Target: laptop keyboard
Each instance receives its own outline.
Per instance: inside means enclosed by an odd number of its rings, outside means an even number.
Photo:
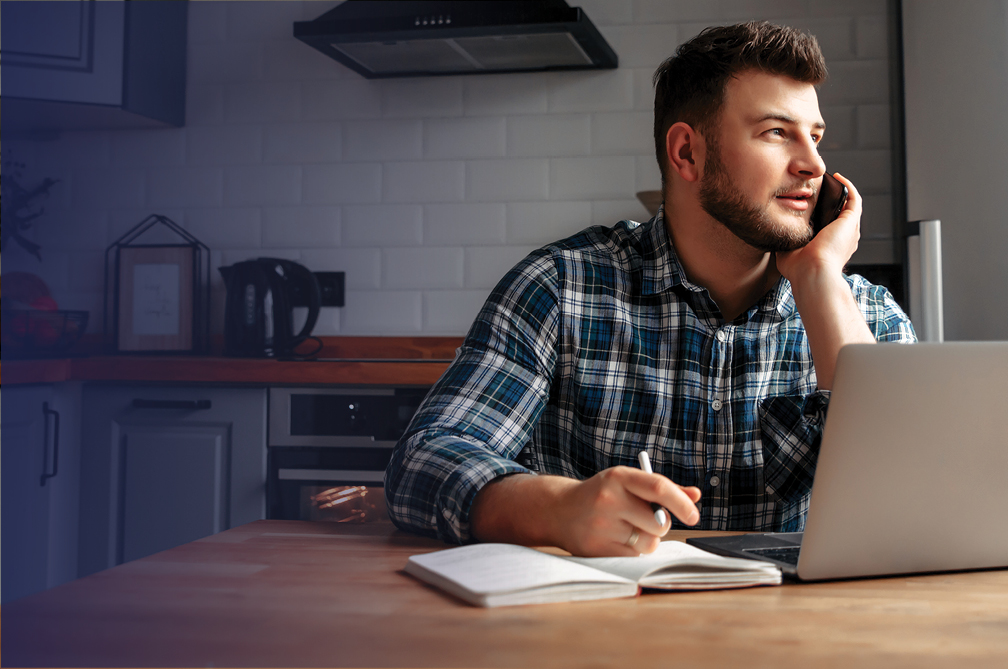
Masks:
[[[800,546],[790,546],[788,547],[754,548],[744,549],[744,553],[749,553],[773,560],[796,566],[798,561]]]

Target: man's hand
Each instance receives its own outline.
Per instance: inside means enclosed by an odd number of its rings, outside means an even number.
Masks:
[[[485,486],[477,495],[470,514],[472,535],[482,541],[504,541],[528,545],[553,545],[580,556],[631,556],[653,552],[670,526],[670,520],[660,527],[649,504],[655,501],[690,526],[699,521],[699,513],[695,505],[701,494],[697,487],[680,487],[662,475],[646,473],[636,468],[619,466],[603,471],[584,481],[554,476],[513,475],[498,479]]]
[[[841,347],[850,343],[875,343],[875,339],[853,297],[850,288],[842,274],[842,269],[857,248],[860,235],[861,199],[854,185],[842,175],[835,175],[847,187],[849,192],[846,205],[837,219],[823,228],[805,247],[791,252],[775,254],[777,270],[790,281],[795,302],[809,340],[819,389],[832,389],[837,355]]]

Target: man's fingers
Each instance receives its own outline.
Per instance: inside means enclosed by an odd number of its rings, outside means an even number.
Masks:
[[[655,502],[667,509],[682,522],[688,525],[695,525],[699,520],[699,512],[694,503],[700,499],[700,490],[692,486],[689,492],[660,474],[649,474],[645,472],[627,468],[625,486],[629,492],[647,502]]]

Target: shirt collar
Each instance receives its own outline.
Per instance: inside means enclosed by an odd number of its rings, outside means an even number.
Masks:
[[[706,289],[689,281],[677,256],[664,219],[664,202],[656,214],[645,227],[644,234],[647,243],[642,255],[642,268],[643,272],[642,291],[643,295],[655,295],[680,286],[693,293],[706,293]],[[766,311],[776,310],[783,320],[792,315],[795,309],[790,282],[782,276],[773,288],[755,305],[756,309]]]

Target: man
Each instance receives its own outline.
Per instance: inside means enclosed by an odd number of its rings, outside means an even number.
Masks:
[[[475,321],[453,364],[432,390],[398,444],[386,474],[386,496],[391,517],[399,527],[454,542],[503,541],[530,545],[556,545],[578,555],[634,555],[653,551],[670,526],[728,530],[797,530],[803,527],[837,353],[847,342],[914,341],[913,327],[885,289],[841,272],[857,246],[862,203],[854,184],[839,176],[851,192],[840,217],[813,238],[809,219],[825,169],[817,148],[825,129],[814,87],[826,77],[825,64],[814,37],[763,22],[706,30],[682,47],[655,73],[655,138],[665,203],[651,222],[591,228],[533,253],[504,277]],[[648,450],[656,473],[647,474],[635,466],[639,450]],[[650,503],[668,508],[675,518],[658,525]]]

